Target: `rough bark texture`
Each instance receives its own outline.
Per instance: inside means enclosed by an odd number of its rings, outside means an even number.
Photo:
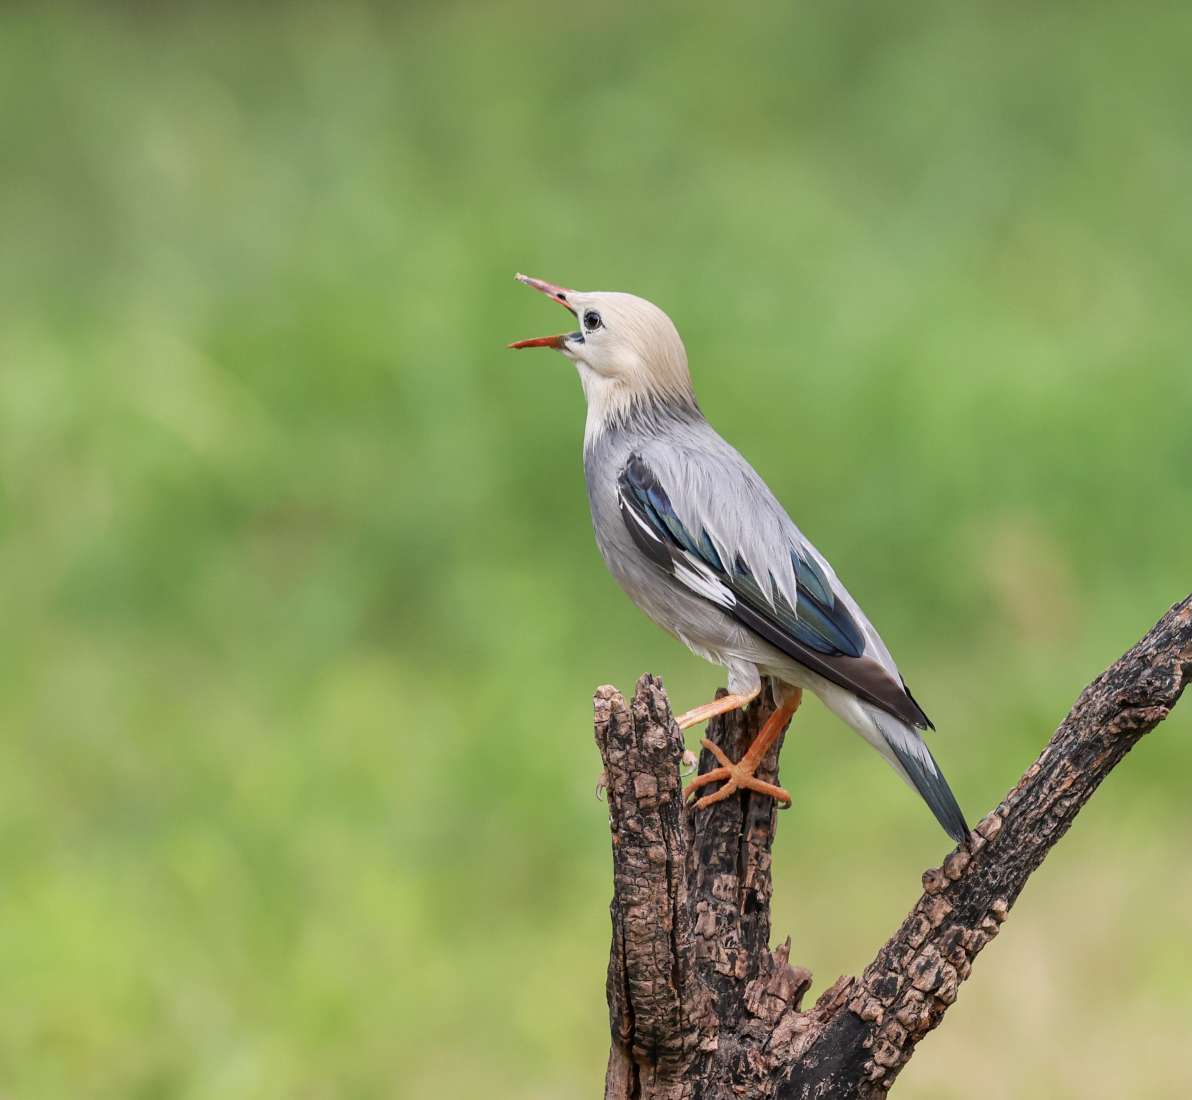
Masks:
[[[810,971],[788,963],[790,941],[770,951],[771,848],[778,814],[772,800],[743,792],[696,814],[682,804],[678,764],[684,745],[659,678],[644,675],[629,703],[610,685],[595,693],[595,736],[607,769],[614,870],[612,941],[607,983],[612,1039],[605,1093],[607,1100],[706,1100],[743,1097],[782,1100],[884,1096],[921,1039],[939,1024],[982,948],[996,935],[1027,880],[1107,774],[1138,741],[1168,715],[1192,674],[1192,595],[1172,608],[1139,643],[1085,689],[1034,765],[942,865],[923,873],[923,896],[859,978],[842,977],[805,1011],[801,1002],[811,983]],[[767,701],[709,724],[709,737],[738,758],[773,708]],[[775,783],[781,739],[757,774]],[[705,750],[700,771],[716,765]]]

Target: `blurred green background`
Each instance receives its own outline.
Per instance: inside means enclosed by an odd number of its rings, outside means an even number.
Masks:
[[[662,672],[678,708],[706,700],[722,678],[643,620],[607,577],[592,543],[581,471],[582,395],[562,357],[505,352],[506,341],[555,330],[559,312],[511,280],[516,269],[582,288],[630,289],[660,302],[684,333],[704,410],[755,464],[868,609],[940,730],[932,743],[973,818],[1012,786],[1081,688],[1188,591],[1192,577],[1192,132],[1191,7],[1165,4],[856,4],[721,6],[515,3],[307,6],[6,5],[0,15],[0,692],[0,1092],[5,1098],[584,1097],[598,1094],[607,1049],[608,841],[589,715],[594,686]],[[1171,1097],[1192,1091],[1192,859],[1192,702],[1114,774],[1039,876],[895,1091],[905,1097]],[[776,849],[774,928],[824,985],[863,966],[917,896],[918,875],[950,847],[926,810],[859,741],[812,704],[787,740],[782,776],[796,794]]]

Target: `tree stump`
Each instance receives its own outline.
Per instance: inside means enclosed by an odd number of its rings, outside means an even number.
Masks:
[[[660,679],[643,675],[629,703],[610,685],[595,694],[595,735],[607,772],[613,859],[612,941],[606,986],[612,1038],[605,1088],[606,1100],[798,1100],[883,1097],[923,1037],[940,1023],[981,950],[999,932],[1022,888],[1105,776],[1141,738],[1168,715],[1192,674],[1192,599],[1191,595],[1170,609],[1147,635],[1085,689],[1035,762],[1004,799],[978,823],[966,842],[922,876],[923,895],[860,977],[842,977],[806,1009],[802,1005],[812,974],[789,961],[790,940],[770,950],[771,850],[779,814],[772,799],[743,791],[698,813],[683,804],[679,764],[684,745]],[[768,690],[752,707],[709,722],[708,737],[738,759],[773,709]],[[757,772],[760,778],[776,783],[781,738]],[[717,766],[704,749],[699,771]]]

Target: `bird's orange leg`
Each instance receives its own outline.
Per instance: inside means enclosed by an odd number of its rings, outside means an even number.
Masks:
[[[754,778],[756,769],[796,712],[802,700],[802,689],[792,689],[784,701],[765,723],[740,761],[734,764],[721,749],[709,740],[704,739],[701,744],[714,755],[722,766],[696,777],[684,790],[684,799],[704,784],[726,780],[720,789],[699,799],[695,804],[695,809],[702,809],[726,798],[739,789],[753,790],[789,804],[792,798],[784,788]]]
[[[760,695],[760,686],[748,694],[730,694],[706,704],[696,707],[677,716],[676,720],[680,730],[685,730],[708,719],[743,707]]]

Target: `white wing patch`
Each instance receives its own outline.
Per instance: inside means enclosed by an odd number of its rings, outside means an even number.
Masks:
[[[671,566],[673,577],[694,593],[729,611],[736,607],[736,597],[715,575],[710,568],[687,552],[671,545],[662,539],[650,524],[641,517],[635,508],[628,504],[623,495],[619,494],[619,500],[622,516],[633,522],[639,532],[652,543],[665,548],[671,560]]]
[[[704,565],[683,552],[681,557],[674,560],[674,577],[695,593],[726,609],[731,610],[736,607],[736,599],[732,592]]]
[[[628,506],[623,495],[618,493],[618,499],[622,516],[630,518],[638,528],[650,541],[659,545],[666,545],[649,524],[644,520],[640,516],[632,506]]]

